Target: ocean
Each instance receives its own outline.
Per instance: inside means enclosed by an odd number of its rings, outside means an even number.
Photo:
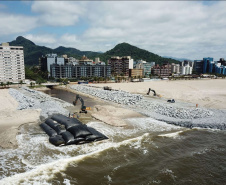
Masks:
[[[133,118],[127,120],[131,127],[125,128],[114,127],[98,122],[89,122],[88,125],[96,129],[106,135],[110,139],[102,141],[80,145],[73,145],[57,147],[49,143],[48,137],[41,129],[38,125],[30,124],[22,126],[17,138],[19,146],[17,149],[1,149],[0,154],[0,184],[63,184],[70,185],[74,184],[85,185],[90,184],[95,185],[116,184],[114,185],[128,184],[137,185],[160,184],[164,184],[168,185],[173,184],[192,184],[226,184],[226,131],[195,128],[191,129],[179,127],[149,118]]]

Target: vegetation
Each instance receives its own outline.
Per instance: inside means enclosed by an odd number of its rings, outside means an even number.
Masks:
[[[25,65],[27,66],[31,66],[38,65],[39,63],[39,58],[42,56],[44,56],[49,53],[56,53],[60,55],[65,54],[76,58],[80,58],[81,56],[85,55],[91,58],[94,56],[98,55],[100,53],[89,51],[82,51],[72,48],[66,48],[61,46],[55,49],[53,49],[43,46],[39,46],[34,43],[31,41],[21,36],[19,36],[13,41],[8,43],[12,46],[23,46],[24,48],[24,53]]]
[[[36,67],[25,67],[25,78],[28,79],[36,81],[37,84],[40,84],[46,82],[47,77],[48,73],[47,72],[43,72],[41,71]]]
[[[160,64],[160,65],[166,62],[173,63],[179,63],[179,61],[169,58],[165,58],[158,55],[150,52],[146,50],[133,46],[127,43],[122,43],[117,45],[114,48],[98,56],[102,61],[106,61],[111,58],[109,57],[116,56],[131,56],[134,60],[138,60],[140,59],[144,60],[148,62],[156,62],[156,64]]]
[[[173,59],[167,58],[165,58],[140,48],[131,45],[127,43],[122,43],[117,45],[112,49],[102,54],[97,52],[87,51],[81,51],[77,49],[73,48],[68,48],[61,46],[55,49],[47,48],[49,47],[39,46],[37,45],[31,41],[21,36],[19,36],[13,41],[8,44],[16,46],[22,46],[24,47],[24,51],[25,65],[27,66],[31,66],[38,65],[39,63],[39,58],[49,53],[56,53],[59,55],[67,54],[68,56],[77,58],[78,59],[85,55],[89,58],[94,59],[95,57],[99,57],[102,61],[106,62],[112,56],[130,56],[135,60],[142,59],[147,61],[148,62],[154,61],[157,64],[161,64],[165,62],[173,63],[178,63],[179,61]]]

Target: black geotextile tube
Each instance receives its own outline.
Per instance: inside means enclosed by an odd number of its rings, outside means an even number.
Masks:
[[[50,118],[60,123],[61,124],[65,125],[66,129],[68,129],[73,126],[78,125],[83,125],[80,121],[75,118],[70,118],[63,115],[57,114],[55,115],[54,115]]]
[[[61,133],[62,137],[65,141],[66,146],[67,145],[76,143],[75,142],[75,138],[74,137],[70,132],[66,131],[66,132]]]
[[[58,135],[57,134],[57,132],[45,123],[41,123],[43,124],[40,124],[40,126],[50,137]]]
[[[55,130],[57,133],[58,134],[60,134],[66,131],[65,126],[61,124],[60,124],[55,121],[51,119],[47,119],[45,122],[45,123]]]
[[[86,136],[85,140],[88,141],[98,141],[106,139],[108,139],[108,137],[107,137],[103,134],[99,132],[95,129],[90,127],[86,127],[88,128],[88,130],[93,134],[91,135]]]
[[[65,145],[65,142],[61,135],[55,135],[57,136],[53,136],[49,138],[49,142],[52,144],[56,146]]]
[[[73,134],[75,138],[82,137],[84,138],[89,135],[92,135],[92,133],[88,130],[86,125],[76,125],[74,126],[69,128],[68,131]]]

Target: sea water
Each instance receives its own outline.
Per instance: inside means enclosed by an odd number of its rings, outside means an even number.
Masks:
[[[0,184],[68,184],[90,184],[94,185],[107,184],[179,184],[225,184],[226,180],[226,131],[193,128],[189,129],[172,125],[149,118],[134,118],[127,120],[130,125],[130,128],[123,128],[113,127],[100,122],[91,122],[87,125],[96,129],[110,138],[108,140],[80,145],[72,145],[60,147],[56,147],[48,142],[48,137],[41,129],[38,125],[31,124],[23,125],[17,138],[19,146],[17,149],[0,149]]]

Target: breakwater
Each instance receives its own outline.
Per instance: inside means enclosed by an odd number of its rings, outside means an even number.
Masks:
[[[141,113],[159,120],[165,121],[168,123],[190,128],[196,127],[207,128],[211,128],[225,130],[226,128],[226,111],[222,110],[216,110],[212,109],[210,110],[203,108],[197,108],[195,107],[191,108],[183,107],[178,103],[173,104],[169,104],[165,102],[164,103],[154,100],[156,99],[151,99],[145,98],[141,95],[136,94],[132,94],[128,92],[122,91],[108,91],[101,88],[97,88],[84,85],[74,85],[70,87],[77,91],[97,97],[107,101],[111,101],[126,106],[124,107],[129,108]]]

